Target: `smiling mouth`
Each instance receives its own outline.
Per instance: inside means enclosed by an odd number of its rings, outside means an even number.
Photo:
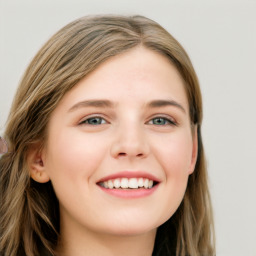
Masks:
[[[143,178],[141,177],[139,178],[121,178],[111,179],[97,183],[100,186],[106,189],[120,189],[118,190],[125,189],[150,189],[154,187],[154,186],[158,184],[158,182],[152,180],[147,178]]]

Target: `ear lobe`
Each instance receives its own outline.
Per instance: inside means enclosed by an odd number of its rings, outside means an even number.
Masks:
[[[34,148],[29,151],[27,159],[27,162],[30,174],[30,177],[37,182],[41,183],[45,183],[49,181],[50,179],[50,178],[45,169],[44,161],[43,161],[42,157],[42,153],[40,153],[39,154],[38,149]]]
[[[192,174],[194,171],[197,160],[198,152],[198,139],[197,130],[198,128],[196,124],[194,128],[193,127],[192,141],[193,145],[192,143],[192,153],[191,162],[189,170],[189,174]]]

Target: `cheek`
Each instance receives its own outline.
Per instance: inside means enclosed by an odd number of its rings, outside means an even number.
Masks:
[[[61,176],[70,180],[74,180],[78,178],[87,179],[94,173],[103,157],[106,150],[103,142],[95,139],[91,136],[80,136],[73,134],[66,133],[61,133],[52,140],[48,140],[51,142],[49,146],[47,162],[47,169],[49,172],[50,177],[54,178],[55,175]]]
[[[192,143],[190,137],[182,135],[184,136],[176,136],[172,138],[166,139],[164,143],[157,151],[158,163],[160,163],[165,177],[162,188],[163,195],[162,199],[163,203],[162,208],[163,218],[163,222],[167,220],[175,213],[183,199],[187,187],[187,183],[189,175],[189,167],[191,162],[192,150]]]
[[[106,148],[103,142],[92,138],[94,136],[82,136],[78,134],[73,134],[65,132],[57,134],[54,138],[50,138],[47,153],[46,169],[49,175],[57,197],[61,205],[62,209],[70,210],[70,207],[74,209],[73,215],[76,215],[75,211],[77,206],[81,205],[81,200],[85,202],[90,202],[91,188],[94,181],[93,174],[97,172],[98,167],[106,153]],[[86,208],[86,204],[82,206]]]
[[[158,156],[161,160],[158,162],[162,163],[165,173],[167,179],[170,178],[179,180],[179,178],[187,177],[189,173],[192,157],[192,141],[191,137],[185,134],[186,135],[182,134],[180,136],[170,137],[171,138],[165,140],[164,145],[160,146],[158,152]]]

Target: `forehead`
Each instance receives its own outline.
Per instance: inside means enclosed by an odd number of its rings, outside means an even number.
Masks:
[[[63,101],[68,105],[76,101],[80,101],[89,98],[93,99],[102,98],[109,98],[114,101],[119,102],[125,102],[130,100],[149,101],[159,98],[169,100],[176,100],[183,104],[186,109],[188,104],[183,80],[177,70],[168,58],[154,51],[142,47],[138,47],[111,58],[102,64],[78,83],[75,87],[64,96]]]

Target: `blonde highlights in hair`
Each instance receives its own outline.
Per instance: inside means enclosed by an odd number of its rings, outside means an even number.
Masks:
[[[49,40],[36,55],[27,69],[17,91],[10,113],[4,137],[7,141],[9,146],[9,152],[0,158],[0,179],[2,183],[0,192],[1,198],[1,236],[0,249],[4,256],[14,255],[25,255],[29,256],[42,255],[53,255],[58,241],[59,223],[59,215],[58,202],[50,182],[43,184],[36,183],[30,177],[27,165],[27,155],[30,149],[36,145],[43,147],[47,137],[47,126],[51,114],[65,94],[70,90],[82,79],[109,58],[130,50],[135,47],[142,46],[165,56],[173,63],[183,78],[188,100],[192,127],[197,127],[198,139],[198,157],[195,170],[189,177],[188,186],[183,200],[177,211],[168,221],[158,228],[153,255],[167,255],[172,254],[182,256],[215,255],[213,221],[212,211],[207,179],[207,174],[200,129],[202,120],[202,100],[198,80],[190,60],[183,48],[168,32],[155,22],[142,16],[127,17],[126,16],[92,16],[80,18],[64,27]]]

